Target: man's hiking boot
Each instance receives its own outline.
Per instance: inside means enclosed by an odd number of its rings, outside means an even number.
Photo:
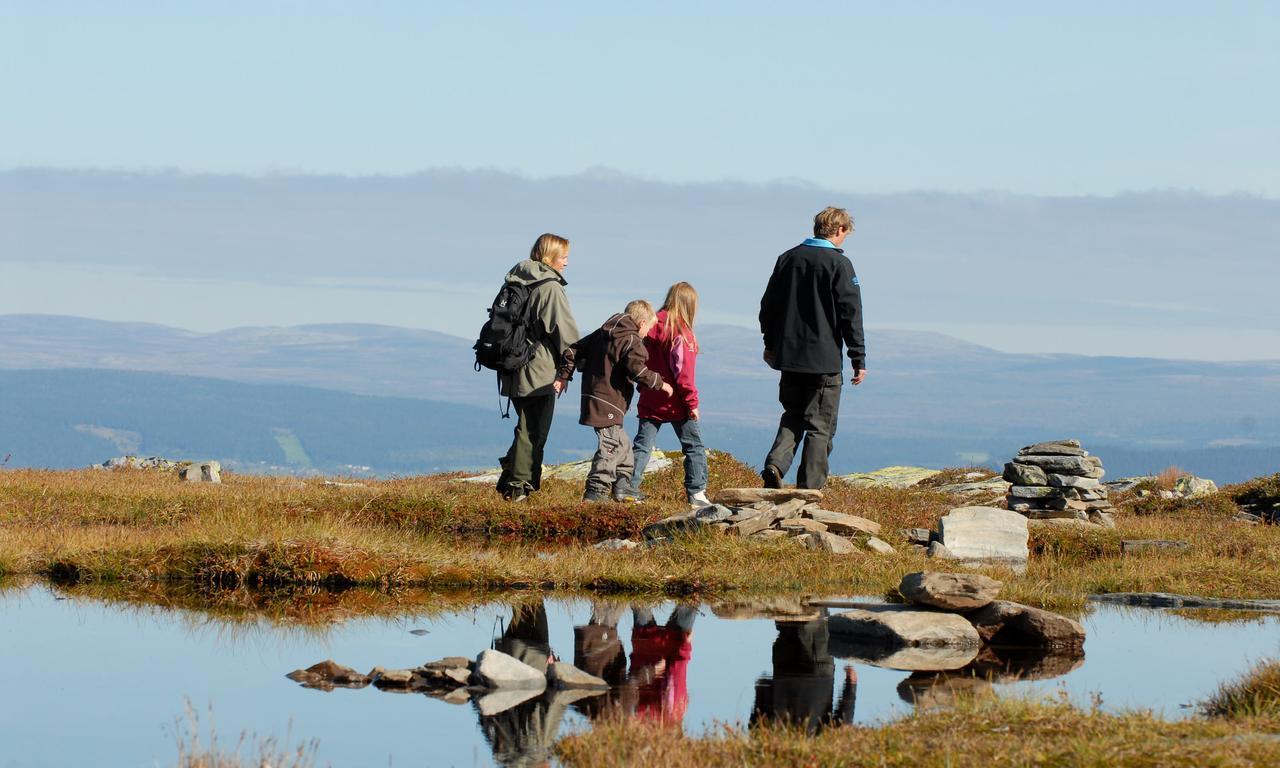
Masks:
[[[697,491],[688,495],[688,500],[691,507],[698,509],[712,505],[712,503],[709,499],[704,491]]]
[[[638,503],[645,500],[646,496],[638,490],[633,489],[628,481],[621,480],[613,486],[612,497],[615,502],[630,503]]]
[[[587,489],[582,498],[582,502],[593,503],[605,502],[610,500],[605,492],[595,489]]]
[[[525,488],[510,488],[503,492],[503,500],[511,502],[525,502],[528,498],[528,494]]]
[[[773,465],[767,465],[760,473],[765,489],[778,489],[782,488],[782,479],[781,475]]]

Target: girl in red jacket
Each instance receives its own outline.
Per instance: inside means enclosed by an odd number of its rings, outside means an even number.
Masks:
[[[661,424],[670,424],[680,441],[684,456],[685,488],[690,505],[699,507],[711,504],[705,494],[708,476],[706,451],[700,434],[698,392],[695,382],[696,360],[699,349],[693,327],[698,301],[697,291],[688,282],[679,282],[670,287],[665,301],[645,339],[648,356],[647,367],[672,384],[673,392],[641,390],[638,407],[639,425],[634,442],[635,466],[627,499],[643,500],[639,485]]]

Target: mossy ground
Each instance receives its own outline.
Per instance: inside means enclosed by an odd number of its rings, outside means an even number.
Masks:
[[[645,480],[650,501],[640,505],[580,503],[580,483],[552,480],[527,503],[506,503],[489,487],[457,482],[449,475],[334,485],[318,480],[229,476],[222,485],[183,484],[170,474],[147,471],[0,471],[0,574],[37,575],[69,582],[187,581],[205,588],[310,586],[455,589],[531,589],[713,596],[729,593],[891,594],[904,573],[940,566],[906,544],[899,531],[912,527],[935,528],[939,517],[965,501],[930,488],[855,488],[834,480],[823,506],[877,520],[897,554],[885,556],[867,552],[841,556],[806,551],[792,544],[694,534],[664,546],[617,552],[594,550],[589,545],[609,537],[636,537],[645,525],[684,508],[679,468],[670,468]],[[1234,522],[1236,486],[1204,499],[1183,501],[1119,498],[1118,531],[1035,531],[1031,543],[1033,555],[1025,575],[994,568],[987,572],[1005,582],[1004,597],[1060,610],[1079,610],[1090,592],[1154,590],[1231,597],[1275,597],[1280,577],[1280,528]],[[718,453],[711,462],[711,488],[759,485],[754,469]],[[1119,549],[1121,538],[1179,539],[1191,545],[1184,551],[1124,556]]]

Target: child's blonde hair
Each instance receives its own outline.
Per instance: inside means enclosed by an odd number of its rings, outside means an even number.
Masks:
[[[625,308],[624,313],[634,321],[639,328],[653,320],[655,316],[655,312],[652,305],[648,301],[641,299],[637,299],[628,303]]]
[[[698,294],[692,285],[686,282],[678,282],[670,287],[661,309],[667,313],[664,322],[664,332],[669,339],[682,338],[696,350],[700,349],[693,328],[698,302]]]

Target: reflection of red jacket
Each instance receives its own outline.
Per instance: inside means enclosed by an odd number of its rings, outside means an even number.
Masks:
[[[648,354],[647,367],[661,375],[663,380],[672,384],[674,392],[670,397],[660,390],[641,390],[638,408],[638,417],[663,422],[687,421],[691,410],[698,407],[699,401],[695,379],[697,346],[690,329],[684,336],[668,337],[665,328],[667,311],[658,311],[656,322],[645,338],[645,344]]]
[[[632,635],[631,676],[635,678],[641,670],[655,666],[661,661],[666,661],[665,671],[652,680],[639,684],[636,716],[654,721],[664,725],[680,725],[688,706],[687,671],[692,652],[691,635],[677,628],[662,626],[649,626],[633,629]]]

